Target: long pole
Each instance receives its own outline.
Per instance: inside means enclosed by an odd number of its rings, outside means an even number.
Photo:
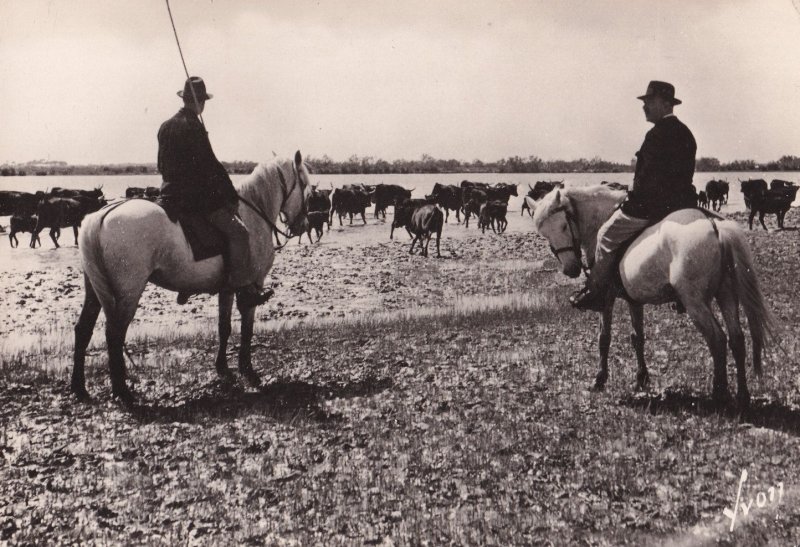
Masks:
[[[187,67],[180,43],[170,6],[169,0],[165,0],[173,31],[176,41],[183,67],[186,75],[187,81],[190,79],[189,73]],[[200,112],[199,102],[194,87],[190,82],[190,87],[198,116],[204,128],[204,121]]]

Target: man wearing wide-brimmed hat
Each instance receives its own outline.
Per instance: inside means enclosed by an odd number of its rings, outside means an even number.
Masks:
[[[237,292],[238,305],[253,306],[263,304],[271,295],[271,291],[261,292],[254,283],[250,255],[248,230],[238,215],[238,195],[225,168],[217,159],[211,147],[208,135],[199,117],[204,110],[205,102],[213,97],[206,90],[205,82],[199,77],[191,77],[186,80],[183,90],[177,93],[183,100],[184,105],[177,114],[162,124],[158,132],[158,168],[162,176],[161,197],[180,209],[202,214],[226,236],[228,250],[226,264],[228,275],[228,288]],[[188,296],[182,293],[179,297],[179,303],[185,302]]]
[[[636,155],[637,159],[633,187],[622,205],[599,230],[594,262],[584,288],[569,298],[572,305],[580,309],[603,311],[611,283],[609,277],[616,260],[615,252],[627,241],[641,232],[644,228],[661,220],[672,211],[696,206],[696,195],[692,182],[695,166],[696,142],[691,132],[673,113],[673,107],[682,103],[675,96],[675,86],[663,81],[650,81],[645,94],[637,98],[643,101],[646,120],[654,124]]]

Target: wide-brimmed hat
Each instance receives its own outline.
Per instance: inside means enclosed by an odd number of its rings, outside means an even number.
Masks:
[[[659,96],[669,101],[674,105],[678,105],[682,103],[679,99],[675,98],[675,89],[673,85],[669,83],[661,81],[650,81],[647,88],[646,94],[638,97],[637,98],[641,100],[654,96]]]
[[[182,98],[191,99],[195,97],[198,101],[211,99],[214,95],[207,93],[205,83],[201,77],[191,77],[186,80],[183,90],[177,92],[177,95]],[[192,89],[194,89],[194,94],[192,93]]]

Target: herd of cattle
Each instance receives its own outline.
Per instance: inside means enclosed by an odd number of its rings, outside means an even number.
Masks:
[[[307,234],[310,241],[314,232],[317,242],[323,236],[325,225],[329,231],[336,215],[341,227],[346,216],[352,225],[354,216],[359,216],[366,225],[366,210],[374,204],[374,217],[385,219],[387,207],[394,206],[394,218],[391,224],[390,240],[396,228],[404,228],[413,239],[410,251],[419,243],[422,255],[426,257],[430,240],[436,235],[438,257],[442,228],[453,211],[457,222],[469,227],[470,218],[474,216],[481,231],[491,228],[495,233],[503,233],[508,225],[507,216],[510,196],[518,196],[516,183],[502,183],[491,184],[464,180],[458,185],[435,184],[431,193],[423,198],[411,198],[413,190],[390,184],[350,184],[337,188],[313,188],[309,199]],[[12,191],[0,191],[0,216],[10,216],[9,239],[12,248],[18,245],[17,233],[31,232],[30,246],[41,245],[39,233],[48,227],[53,244],[58,247],[61,228],[73,227],[76,245],[79,225],[85,215],[99,209],[107,204],[101,188],[86,190],[54,188],[48,192],[31,193]],[[769,184],[763,178],[739,181],[748,212],[750,230],[756,215],[766,231],[765,214],[776,214],[779,228],[783,228],[784,217],[797,195],[798,185],[793,182],[776,179]],[[718,211],[728,201],[729,183],[723,180],[709,180],[703,190],[697,192],[697,206]],[[521,213],[533,213],[535,202],[557,187],[563,187],[563,181],[537,181],[523,198]],[[128,187],[124,197],[156,200],[159,195],[159,187]],[[629,189],[625,184],[603,181],[607,185],[623,190]]]
[[[0,191],[0,216],[11,216],[9,226],[9,240],[12,247],[16,247],[18,243],[17,234],[21,232],[28,232],[32,233],[30,247],[35,247],[37,241],[41,246],[40,232],[47,228],[55,247],[59,247],[58,239],[62,228],[72,227],[76,244],[77,244],[78,228],[85,215],[100,209],[107,204],[101,189],[81,190],[54,188],[48,192],[41,191],[34,193],[11,191]]]

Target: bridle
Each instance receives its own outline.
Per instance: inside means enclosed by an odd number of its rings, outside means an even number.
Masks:
[[[560,212],[564,212],[571,237],[571,245],[558,248],[556,248],[550,245],[550,249],[554,256],[560,261],[559,255],[566,252],[572,252],[581,264],[582,271],[583,270],[585,274],[589,269],[584,264],[582,258],[580,244],[573,227],[576,222],[575,216],[573,214],[565,204],[556,208],[551,212],[551,216]]]
[[[294,183],[290,191],[288,188],[286,178],[280,166],[276,165],[277,170],[284,197],[281,204],[281,208],[297,189],[303,190],[301,177],[296,167],[293,162]],[[271,221],[261,209],[245,198],[239,195],[239,200],[249,207],[261,218],[266,222],[275,233],[284,236],[288,240],[300,234],[291,235],[287,234],[278,228],[273,221]],[[301,209],[292,221],[287,223],[290,228],[294,225],[299,217],[307,214],[307,205],[305,199],[301,199]],[[280,249],[287,243],[285,243],[275,248]]]

